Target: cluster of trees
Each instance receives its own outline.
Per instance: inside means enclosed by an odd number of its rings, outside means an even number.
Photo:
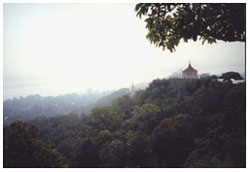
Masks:
[[[128,94],[113,100],[112,105],[93,109],[91,114],[79,116],[73,114],[64,116],[50,117],[43,117],[37,118],[28,124],[20,122],[14,123],[4,129],[4,163],[5,167],[15,166],[38,167],[42,166],[59,167],[176,167],[246,167],[246,90],[245,83],[235,84],[228,82],[219,82],[210,77],[198,80],[188,80],[184,82],[178,87],[172,84],[170,80],[155,80],[144,90],[137,91],[134,97]],[[37,133],[37,129],[39,130],[38,135],[33,133]],[[24,161],[19,161],[21,157]]]
[[[68,167],[68,163],[66,158],[62,156],[59,152],[57,152],[54,146],[50,144],[46,143],[42,141],[38,138],[38,130],[35,126],[18,121],[13,123],[8,127],[4,127],[4,145],[3,149],[4,153],[4,162],[3,166],[6,167],[33,167]]]

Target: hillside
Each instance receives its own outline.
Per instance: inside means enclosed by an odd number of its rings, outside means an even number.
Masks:
[[[111,105],[104,107],[93,109],[89,115],[78,116],[72,115],[36,118],[28,124],[38,129],[38,138],[45,143],[53,144],[56,151],[68,161],[63,160],[61,164],[65,166],[65,162],[69,167],[246,167],[246,90],[245,83],[236,84],[226,83],[215,81],[210,78],[206,78],[201,80],[194,80],[182,83],[179,87],[175,87],[171,81],[165,79],[161,80],[153,80],[145,90],[137,91],[134,97],[128,94],[114,100]],[[4,139],[4,156],[12,152],[10,144],[21,144],[20,140],[11,140],[13,133],[9,132],[15,129],[15,123],[5,128]],[[9,166],[12,157],[4,157],[5,166]],[[22,156],[17,153],[23,150],[16,150],[16,156]],[[27,150],[29,149],[29,144],[26,144]]]

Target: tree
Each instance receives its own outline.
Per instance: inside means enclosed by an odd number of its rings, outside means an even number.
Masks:
[[[150,143],[150,137],[145,134],[144,132],[138,131],[131,131],[131,130],[127,132],[124,137],[125,137],[127,148],[126,146],[127,153],[127,159],[129,167],[155,167],[156,163],[155,164],[156,159],[153,153],[152,147]]]
[[[150,134],[157,125],[159,123],[158,114],[159,110],[160,112],[160,108],[157,106],[153,104],[148,103],[146,104],[145,104],[140,107],[136,106],[133,112],[133,116],[129,119],[128,123],[129,123],[128,127],[130,127],[130,129],[138,131],[141,131],[147,134]]]
[[[166,48],[173,52],[179,43],[183,39],[186,43],[188,40],[192,40],[196,41],[199,37],[203,44],[207,41],[209,44],[216,43],[216,40],[221,40],[227,42],[237,41],[246,42],[246,5],[238,3],[215,3],[203,3],[205,4],[197,3],[140,3],[136,5],[135,10],[140,18],[144,15],[145,17],[146,27],[149,31],[146,37],[154,44],[158,47]]]
[[[223,79],[223,82],[230,82],[231,83],[232,82],[231,79],[238,80],[242,80],[243,79],[239,73],[235,72],[225,72],[227,73],[223,73],[222,76],[218,77],[221,79]]]
[[[117,108],[119,112],[123,114],[123,118],[125,118],[125,119],[130,117],[131,112],[132,112],[135,105],[135,102],[130,95],[126,94],[128,95],[125,95],[116,99],[112,102],[112,106]]]
[[[88,168],[90,167],[95,168],[99,167],[100,163],[100,160],[98,154],[98,150],[96,146],[91,139],[87,138],[85,139],[84,139],[82,144],[80,148],[77,153],[75,160],[76,162],[76,166],[79,167]]]
[[[120,129],[119,128],[121,124],[121,115],[117,113],[116,109],[112,107],[103,107],[101,108],[97,108],[93,109],[91,114],[90,117],[89,125],[93,127],[93,129],[97,131],[98,132],[102,130],[108,130],[112,132],[118,129]]]
[[[126,145],[123,141],[118,139],[115,139],[110,142],[106,143],[103,147],[99,152],[101,160],[102,160],[103,166],[104,167],[115,167],[117,168],[126,167],[126,163],[127,163],[126,159],[127,155],[126,150]]]
[[[34,125],[30,125],[26,123],[20,122],[22,121],[18,121],[11,124],[10,127],[5,127],[4,130],[4,167],[18,167],[16,168],[25,167],[31,167],[35,168],[42,167],[68,167],[67,160],[58,152],[57,152],[53,146],[42,141],[38,139],[38,129]]]
[[[183,114],[179,114],[173,117],[167,118],[161,121],[160,125],[157,126],[152,134],[152,139],[153,147],[157,157],[158,161],[158,166],[161,167],[180,167],[181,164],[184,163],[187,157],[189,152],[193,149],[193,140],[192,136],[190,132],[190,119],[189,115]]]

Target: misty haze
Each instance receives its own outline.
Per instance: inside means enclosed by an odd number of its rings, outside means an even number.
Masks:
[[[157,3],[147,4],[142,3],[136,4],[17,4],[5,3],[3,7],[3,119],[4,167],[33,167],[37,168],[56,167],[124,167],[129,168],[142,167],[161,168],[182,167],[186,168],[201,167],[246,167],[246,79],[245,73],[246,15],[246,4],[194,4],[161,4]]]

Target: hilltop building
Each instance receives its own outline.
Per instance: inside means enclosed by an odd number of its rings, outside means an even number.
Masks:
[[[197,79],[198,77],[198,71],[192,67],[190,62],[189,60],[189,65],[186,69],[182,71],[182,77],[184,78],[193,79]]]
[[[169,79],[182,79],[180,80],[185,79],[197,79],[199,78],[198,73],[198,71],[192,67],[191,62],[190,64],[190,60],[189,63],[188,67],[184,70],[182,71],[181,69],[178,71],[169,76]]]

